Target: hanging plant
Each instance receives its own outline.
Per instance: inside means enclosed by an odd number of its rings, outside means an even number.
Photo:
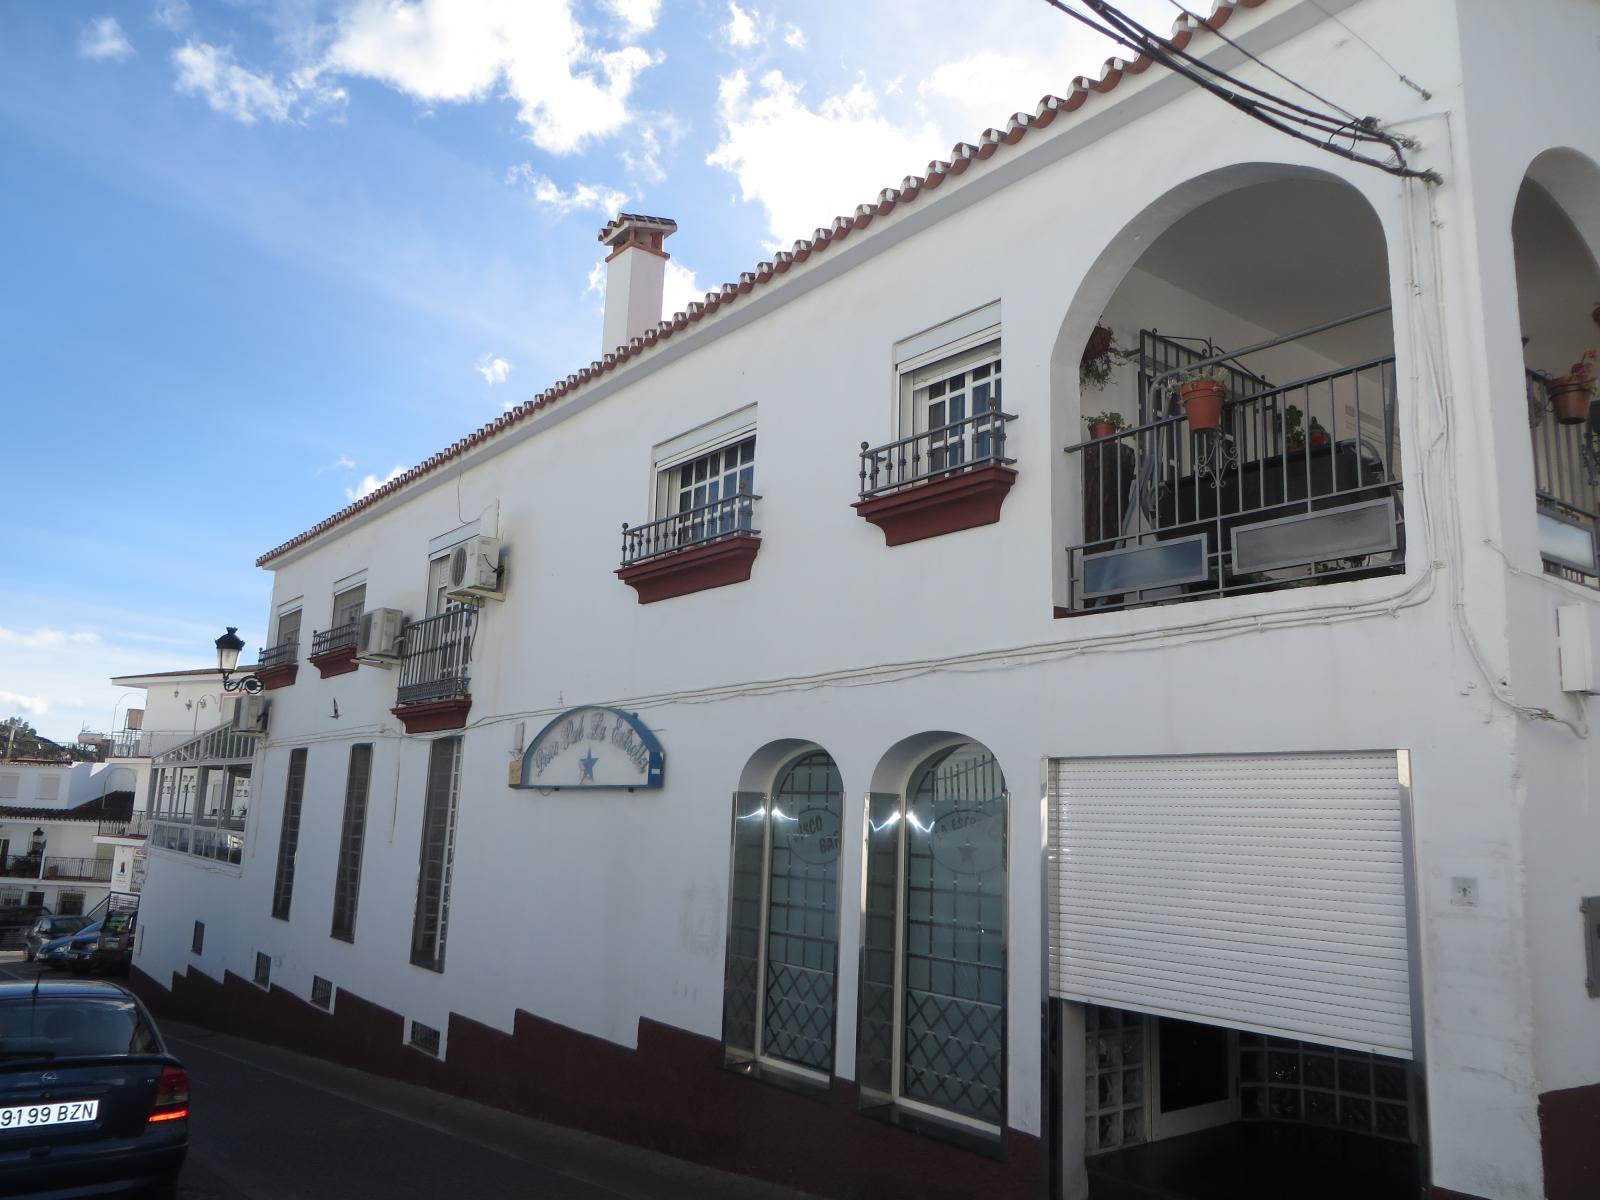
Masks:
[[[1547,387],[1552,410],[1561,424],[1580,424],[1587,420],[1594,397],[1596,349],[1588,349],[1572,367],[1569,374],[1551,379]]]
[[[1101,390],[1113,380],[1116,365],[1138,359],[1139,353],[1136,349],[1122,348],[1117,344],[1114,331],[1103,323],[1098,323],[1089,336],[1080,359],[1080,387],[1086,389]]]

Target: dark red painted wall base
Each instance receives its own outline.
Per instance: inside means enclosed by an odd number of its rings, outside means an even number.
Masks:
[[[1600,1195],[1600,1083],[1545,1093],[1539,1097],[1539,1114],[1546,1197],[1550,1200],[1593,1200]]]
[[[656,1150],[820,1194],[856,1200],[903,1197],[925,1200],[1038,1200],[1042,1149],[1037,1138],[1011,1130],[1002,1162],[857,1114],[855,1085],[836,1082],[830,1097],[809,1097],[725,1071],[718,1042],[648,1020],[640,1020],[637,1050],[619,1046],[518,1010],[511,1035],[454,1014],[450,1017],[445,1062],[403,1045],[404,1019],[340,988],[330,1014],[279,988],[263,989],[229,972],[221,983],[192,968],[165,989],[136,968],[129,983],[155,1012]]]
[[[1430,1190],[1430,1200],[1485,1200],[1485,1198],[1432,1186]]]
[[[993,464],[859,501],[852,505],[859,515],[882,530],[888,547],[998,522],[1005,499],[1017,476],[1016,470]]]

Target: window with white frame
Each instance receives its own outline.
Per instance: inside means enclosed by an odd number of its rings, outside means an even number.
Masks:
[[[906,794],[873,793],[868,797],[865,907],[857,1068],[862,1108],[892,1107],[896,1111],[929,1116],[977,1136],[998,1137],[1005,1126],[1006,838],[1009,799],[998,763],[984,747],[968,743],[935,753],[912,772]]]
[[[448,594],[451,584],[450,570],[451,550],[446,551],[429,559],[429,565],[425,616],[434,616],[445,612],[450,606]]]
[[[20,775],[15,773],[0,774],[0,800],[15,800],[19,798]]]
[[[441,973],[444,965],[460,780],[462,741],[461,736],[436,739],[430,747],[419,856],[419,872],[412,938],[411,963]]]
[[[754,465],[756,441],[753,431],[711,448],[697,450],[692,457],[657,468],[657,517],[671,518],[663,532],[661,549],[677,549],[753,528]]]
[[[813,749],[787,764],[778,774],[770,796],[743,791],[735,795],[724,1019],[725,1060],[731,1065],[749,1069],[768,1064],[824,1084],[833,1073],[839,884],[838,875],[843,789],[839,771],[828,753]]]
[[[52,802],[58,800],[60,796],[61,775],[57,774],[41,774],[38,779],[35,799],[41,802]]]
[[[999,305],[997,301],[897,343],[894,358],[899,387],[898,442],[886,469],[897,482],[908,482],[1004,457],[1005,426],[1002,420],[1002,368]]]
[[[334,594],[332,605],[332,628],[336,629],[355,624],[360,618],[364,610],[365,586],[364,582]]]
[[[297,607],[291,611],[281,614],[277,621],[277,634],[274,645],[278,646],[298,644],[301,624],[301,609]]]

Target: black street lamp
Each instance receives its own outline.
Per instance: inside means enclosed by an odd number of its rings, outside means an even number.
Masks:
[[[246,643],[237,636],[236,627],[227,627],[226,632],[215,641],[218,667],[222,674],[222,686],[225,692],[243,691],[253,695],[264,689],[261,681],[253,674],[247,674],[235,680],[229,677],[237,666],[240,654]]]

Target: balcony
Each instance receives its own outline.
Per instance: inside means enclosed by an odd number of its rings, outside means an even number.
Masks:
[[[409,734],[463,728],[471,702],[469,670],[477,609],[471,606],[454,606],[437,615],[405,624],[402,634],[402,650],[394,715],[400,718]]]
[[[1382,355],[1276,386],[1242,366],[1240,359],[1386,310],[1373,310],[1230,354],[1186,346],[1146,331],[1141,340],[1141,395],[1146,418],[1139,424],[1065,448],[1080,468],[1083,503],[1083,542],[1069,546],[1070,601],[1058,616],[1296,587],[1401,572],[1405,561],[1393,354]],[[1211,369],[1229,397],[1214,428],[1185,414],[1178,383],[1197,369]]]
[[[314,632],[310,662],[317,668],[322,678],[358,671],[357,654],[360,620],[358,616],[354,621],[334,627],[328,630]]]
[[[137,812],[124,819],[103,819],[98,822],[97,837],[111,837],[135,839],[147,838],[151,827],[146,813]]]
[[[261,681],[264,689],[270,690],[290,685],[295,682],[298,669],[298,644],[294,641],[288,641],[261,650],[258,664],[253,674]]]
[[[754,504],[760,496],[739,491],[733,495],[634,527],[623,524],[623,562],[616,575],[635,590],[641,605],[748,580],[762,540],[753,525]]]
[[[993,407],[968,418],[874,448],[863,442],[860,453],[860,498],[853,506],[862,518],[882,529],[886,545],[893,546],[998,522],[1002,506],[1015,478],[1014,459],[1006,456],[1007,424],[1016,418]]]
[[[1553,409],[1550,394],[1551,376],[1531,369],[1527,373],[1527,391],[1532,442],[1540,551],[1546,573],[1591,587],[1600,587],[1600,553],[1596,544],[1597,521],[1600,517],[1600,412],[1591,404],[1584,420],[1561,421]]]
[[[110,883],[113,861],[108,859],[44,856],[28,854],[6,857],[0,864],[0,877],[60,881],[74,881]]]

